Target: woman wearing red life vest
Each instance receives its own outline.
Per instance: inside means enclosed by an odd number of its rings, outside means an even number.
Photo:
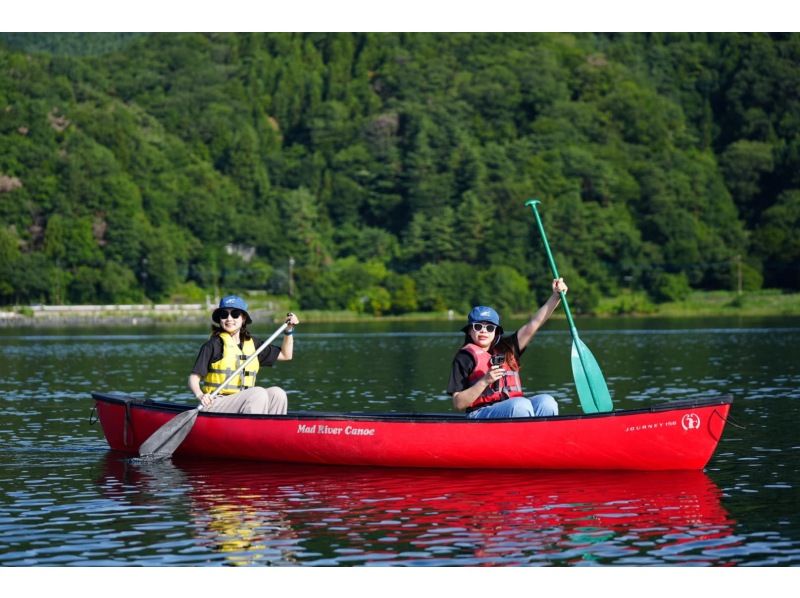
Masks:
[[[541,326],[547,321],[560,302],[560,292],[566,293],[568,289],[562,278],[553,280],[551,296],[524,326],[510,335],[504,337],[499,316],[492,307],[476,306],[469,312],[467,325],[462,329],[465,333],[465,343],[454,358],[447,392],[452,395],[454,407],[460,411],[466,411],[468,417],[472,419],[553,416],[558,414],[558,405],[550,394],[541,394],[531,397],[524,397],[519,374],[519,358]]]

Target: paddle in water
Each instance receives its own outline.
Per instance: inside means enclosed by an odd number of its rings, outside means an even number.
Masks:
[[[570,311],[565,293],[560,292],[561,300],[564,307],[573,341],[571,356],[571,363],[577,391],[581,406],[585,413],[609,412],[614,409],[604,376],[596,360],[588,348],[580,339]],[[554,278],[560,278],[553,256],[551,252],[542,222],[536,206],[542,202],[538,200],[528,200],[525,205],[530,206],[535,216],[549,261]]]
[[[202,404],[197,407],[177,415],[158,429],[140,445],[139,454],[141,458],[150,461],[156,461],[169,458],[187,436],[193,427],[199,413],[203,408]],[[211,399],[215,398],[225,387],[243,371],[245,367],[282,333],[289,324],[285,322],[276,332],[260,345],[256,351],[251,355],[215,390],[210,395]]]

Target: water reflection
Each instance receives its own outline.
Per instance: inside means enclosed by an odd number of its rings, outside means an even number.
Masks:
[[[405,470],[236,463],[183,462],[138,466],[109,455],[99,485],[106,496],[122,503],[180,510],[191,526],[192,548],[184,551],[183,562],[240,565],[340,565],[385,564],[406,565],[651,564],[732,564],[741,539],[733,534],[735,522],[721,505],[719,488],[702,472],[538,472]]]
[[[0,328],[0,440],[6,448],[0,468],[4,485],[0,508],[0,564],[8,566],[79,565],[216,565],[232,562],[284,564],[528,564],[551,563],[799,565],[800,561],[800,520],[797,516],[800,458],[796,424],[800,416],[800,321],[796,317],[771,320],[580,320],[581,333],[602,365],[618,408],[631,409],[691,396],[730,393],[736,396],[731,416],[741,427],[728,425],[708,471],[715,483],[702,474],[604,475],[485,472],[373,472],[333,468],[320,470],[234,464],[169,466],[165,472],[142,471],[111,458],[98,460],[108,449],[99,427],[87,425],[91,390],[119,390],[133,396],[190,403],[185,378],[207,328],[34,331]],[[295,340],[298,359],[268,374],[289,391],[292,410],[451,412],[450,400],[444,392],[451,359],[459,344],[458,323],[389,322],[374,324],[312,324]],[[570,339],[564,321],[551,320],[526,359],[523,375],[526,389],[556,394],[565,414],[579,412],[569,362]],[[234,546],[231,517],[244,521],[243,544]],[[225,517],[212,518],[208,504],[220,504]]]

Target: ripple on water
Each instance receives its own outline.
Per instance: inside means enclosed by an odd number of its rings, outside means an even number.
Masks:
[[[590,330],[584,335],[603,368],[618,407],[635,408],[685,398],[735,393],[732,419],[707,472],[630,475],[544,472],[395,471],[349,468],[310,468],[258,464],[168,463],[159,468],[127,464],[109,454],[99,426],[89,427],[90,390],[119,390],[137,396],[188,402],[185,372],[204,336],[107,335],[96,339],[5,337],[0,362],[19,375],[0,376],[3,458],[0,470],[4,493],[0,501],[0,564],[7,565],[472,565],[800,565],[800,527],[795,509],[800,467],[795,423],[800,417],[800,368],[793,356],[800,337],[800,329],[733,331],[711,327],[700,330]],[[337,334],[304,335],[296,339],[304,357],[265,373],[287,387],[293,409],[352,410],[449,411],[451,399],[443,392],[458,334]],[[525,386],[556,394],[565,414],[579,410],[569,363],[569,335],[551,329],[538,336],[524,363]]]

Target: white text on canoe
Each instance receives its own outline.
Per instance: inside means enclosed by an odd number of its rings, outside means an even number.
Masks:
[[[339,426],[331,426],[324,424],[316,424],[312,425],[298,424],[297,434],[304,434],[333,435],[358,436],[375,436],[375,428],[364,428],[354,427],[349,425],[345,427]]]

